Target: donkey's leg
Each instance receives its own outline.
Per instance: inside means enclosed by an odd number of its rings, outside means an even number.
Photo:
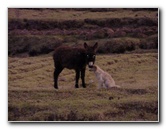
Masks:
[[[81,71],[81,75],[82,83],[83,88],[86,88],[85,81],[85,69],[84,67]]]
[[[76,79],[75,88],[79,88],[78,84],[80,75],[80,70],[76,70]]]
[[[58,83],[57,80],[58,82],[58,77],[61,72],[61,71],[64,69],[60,67],[56,67],[54,71],[54,88],[58,89]]]

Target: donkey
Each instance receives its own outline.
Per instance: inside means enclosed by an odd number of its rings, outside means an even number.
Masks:
[[[81,73],[81,77],[82,83],[83,88],[86,88],[85,81],[85,74],[86,66],[88,63],[88,67],[91,68],[92,68],[95,62],[95,58],[96,52],[98,45],[97,41],[93,46],[88,46],[86,42],[84,44],[84,48],[78,47],[61,46],[56,49],[55,50],[53,56],[55,70],[54,71],[54,88],[57,89],[58,89],[58,82],[57,82],[59,74],[61,73],[64,68],[73,69],[74,69],[76,73],[76,77],[75,88],[79,88],[78,83],[80,77],[80,73]]]

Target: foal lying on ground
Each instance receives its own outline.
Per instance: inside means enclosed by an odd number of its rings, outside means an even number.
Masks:
[[[95,74],[98,81],[98,89],[101,88],[109,88],[116,87],[120,88],[120,86],[116,85],[115,86],[115,81],[114,80],[111,76],[111,75],[104,71],[98,66],[97,65],[93,65],[93,66],[90,70],[90,71],[94,71]]]

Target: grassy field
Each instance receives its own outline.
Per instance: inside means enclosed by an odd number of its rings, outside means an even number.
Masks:
[[[119,18],[132,17],[130,18],[136,17],[140,18],[142,17],[155,18],[157,13],[155,9],[144,10],[142,9],[135,10],[131,8],[132,9],[121,9],[116,8],[107,10],[105,8],[104,12],[102,9],[86,9],[51,9],[22,9],[18,10],[13,8],[9,9],[9,19],[19,18],[20,19],[26,19],[45,20],[71,20],[75,19],[76,20],[82,20],[88,18],[93,19],[100,18],[98,19],[105,18]]]
[[[52,8],[48,9],[34,8],[9,8],[8,11],[8,120],[11,121],[159,121],[159,111],[158,107],[159,103],[158,66],[158,15],[158,8],[90,8],[76,8],[56,9]],[[54,68],[52,54],[54,49],[63,44],[76,47],[83,44],[86,41],[89,45],[98,42],[99,45],[97,53],[96,64],[106,71],[110,73],[114,79],[117,85],[121,85],[121,88],[113,88],[108,90],[104,89],[97,90],[97,81],[93,73],[87,69],[85,77],[87,88],[74,88],[75,80],[75,72],[72,70],[64,69],[59,77],[59,89],[55,90],[53,86],[53,74]]]
[[[55,90],[53,87],[53,70],[54,70],[52,57],[50,54],[42,56],[21,58],[15,57],[9,57],[8,78],[9,76],[8,99],[8,120],[11,121],[158,121],[158,58],[158,53],[146,53],[142,54],[133,54],[97,55],[96,63],[103,69],[109,72],[115,80],[117,84],[121,86],[119,89],[113,88],[109,90],[103,89],[97,90],[97,81],[95,78],[94,74],[87,69],[86,72],[86,80],[87,88],[74,89],[75,78],[75,74],[74,71],[66,69],[59,75],[59,89]]]

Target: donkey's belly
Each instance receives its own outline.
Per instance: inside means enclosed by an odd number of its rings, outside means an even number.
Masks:
[[[68,64],[64,65],[65,68],[72,69],[82,69],[86,67],[86,64],[76,64],[72,63],[74,64]]]

